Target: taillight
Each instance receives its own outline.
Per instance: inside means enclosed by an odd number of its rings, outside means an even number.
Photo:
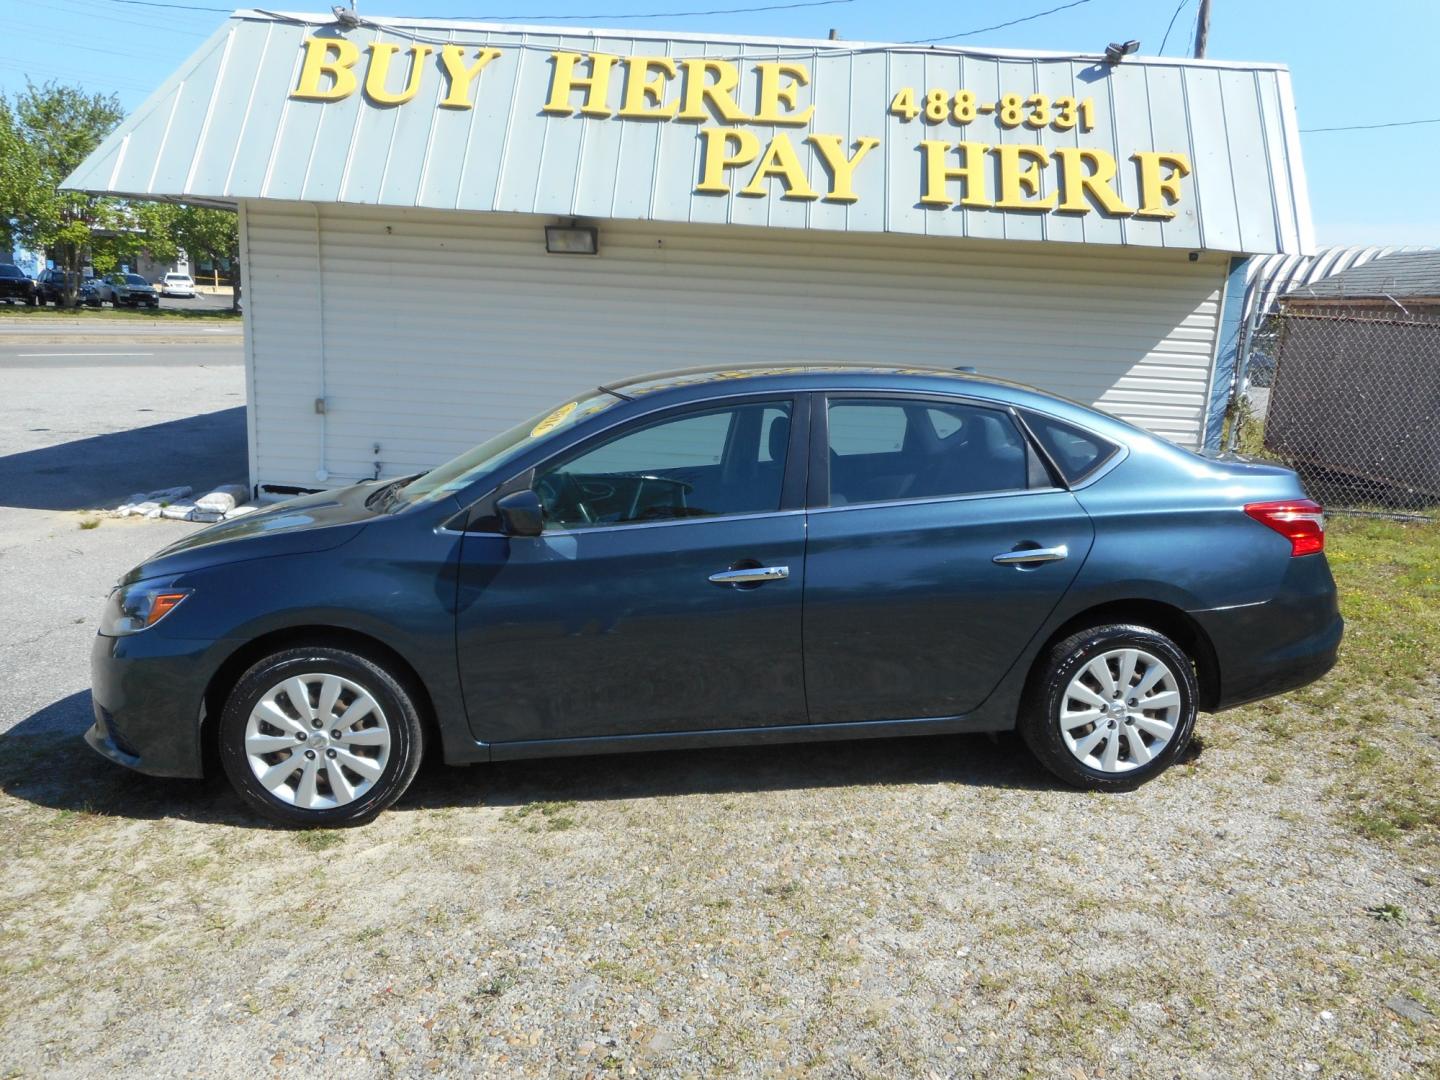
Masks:
[[[1247,504],[1243,509],[1246,514],[1284,536],[1291,542],[1293,557],[1322,552],[1324,548],[1324,532],[1325,524],[1323,507],[1312,500],[1304,499]]]

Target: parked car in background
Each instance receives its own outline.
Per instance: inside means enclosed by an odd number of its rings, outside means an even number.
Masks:
[[[103,304],[102,291],[99,284],[99,279],[91,278],[81,282],[78,293],[78,303],[87,307],[99,307]]]
[[[354,825],[393,803],[413,780],[423,750],[439,749],[451,764],[619,751],[1017,729],[1044,767],[1076,787],[1122,792],[1156,776],[1185,754],[1198,715],[1287,691],[1318,678],[1334,664],[1343,626],[1324,549],[1324,516],[1288,468],[1203,457],[1098,411],[1019,385],[939,369],[794,364],[671,372],[588,390],[423,475],[362,483],[295,499],[182,538],[125,575],[108,598],[92,652],[94,722],[86,741],[111,761],[159,776],[203,776],[211,747],[244,801],[286,825]],[[1075,814],[1131,813],[1086,800]]]
[[[12,264],[0,263],[0,300],[12,303],[22,303],[33,306],[37,303],[36,283],[18,267]]]
[[[69,276],[66,271],[59,269],[51,269],[43,272],[35,279],[37,300],[39,304],[53,303],[58,306],[65,302],[65,293]]]
[[[107,276],[108,298],[115,307],[126,306],[136,308],[143,306],[155,309],[159,304],[159,293],[156,288],[140,275],[132,273],[117,273]]]
[[[171,272],[165,274],[160,284],[161,295],[168,297],[187,298],[193,298],[196,294],[194,281],[188,273]]]

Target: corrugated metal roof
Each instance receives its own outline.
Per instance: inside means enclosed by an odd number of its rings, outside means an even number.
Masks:
[[[1285,299],[1328,298],[1383,298],[1397,300],[1409,298],[1440,298],[1440,249],[1404,254],[1390,254],[1287,292]]]
[[[1301,290],[1325,279],[1378,260],[1401,254],[1433,252],[1438,249],[1421,246],[1398,246],[1355,245],[1327,247],[1310,256],[1278,254],[1250,260],[1247,266],[1247,288],[1244,312],[1245,324],[1250,325],[1252,318],[1258,322],[1272,312],[1279,297]]]
[[[1282,66],[1133,58],[1111,67],[1100,56],[1002,52],[942,47],[525,27],[431,20],[369,20],[344,30],[329,16],[241,12],[232,18],[75,171],[66,186],[88,191],[204,202],[273,199],[1002,239],[1046,240],[1250,253],[1306,253],[1314,246],[1288,72]],[[1140,208],[1146,194],[1136,152],[1182,153],[1193,171],[1179,180],[1175,217],[1167,219],[1101,211],[1094,193],[1074,195],[1082,211],[924,205],[923,140],[1040,147],[1012,160],[1035,170],[1035,190],[1015,190],[1023,202],[1065,196],[1061,148],[1098,150],[1118,163],[1113,192],[1126,209]],[[746,119],[716,120],[710,107],[702,121],[546,112],[557,51],[660,57],[658,99],[674,103],[687,77],[718,79],[698,58],[731,63],[741,81],[734,100]],[[362,85],[369,57],[394,53],[389,78],[331,101],[296,97],[308,38],[325,38],[354,53]],[[740,189],[768,157],[762,148],[786,139],[795,152],[794,171],[818,198],[765,179],[753,185],[758,197],[695,190],[706,161],[701,127],[719,128],[737,139],[708,145],[751,159],[723,177],[727,189]],[[922,108],[930,88],[974,92],[974,118],[903,119],[888,110],[901,88],[913,88]],[[761,63],[798,64],[804,75],[776,77],[796,94],[783,123],[757,122]],[[867,136],[880,141],[853,169],[854,200],[848,202],[813,135],[835,135],[847,155]],[[495,49],[456,108],[442,52],[445,45],[464,45],[463,64]],[[605,111],[615,113],[631,88],[617,65]],[[416,91],[401,105],[378,101],[405,88],[416,49]],[[985,151],[991,203],[999,197],[993,167],[1002,152]],[[1004,100],[1013,93],[1023,104],[1006,127]],[[1099,167],[1072,155],[1073,180]],[[945,194],[959,200],[963,183],[952,178]],[[963,151],[953,150],[943,163],[958,168]],[[683,69],[666,81],[666,61]],[[1159,205],[1153,174],[1149,202]]]

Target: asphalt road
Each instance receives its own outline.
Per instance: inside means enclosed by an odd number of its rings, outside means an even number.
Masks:
[[[40,335],[10,332],[0,323],[0,370],[32,370],[43,373],[68,368],[96,369],[106,383],[103,373],[125,367],[234,367],[243,365],[239,331],[217,331],[212,341],[209,336],[186,343],[149,339],[167,337],[156,330],[127,334],[104,332],[107,340],[93,341],[93,332],[87,329],[81,341],[77,333],[66,334],[59,340],[55,331]],[[30,340],[37,335],[45,340]]]
[[[114,581],[133,565],[198,525],[173,521],[99,518],[85,511],[116,506],[131,493],[181,484],[202,488],[246,479],[244,369],[238,342],[178,346],[118,337],[113,345],[32,344],[0,337],[0,580],[0,733],[22,724],[24,731],[59,730],[79,736],[89,724],[88,656],[100,607]]]

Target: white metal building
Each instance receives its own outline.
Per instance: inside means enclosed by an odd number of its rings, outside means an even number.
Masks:
[[[264,488],[314,488],[425,469],[581,388],[651,369],[751,360],[846,359],[973,367],[1085,400],[1190,446],[1218,439],[1250,255],[1310,253],[1313,244],[1287,72],[1275,65],[995,52],[964,49],[542,29],[469,23],[370,20],[344,28],[327,16],[238,12],[66,182],[75,189],[239,207],[245,289],[251,483]],[[597,243],[597,254],[547,252],[546,226],[576,227],[557,239]]]

